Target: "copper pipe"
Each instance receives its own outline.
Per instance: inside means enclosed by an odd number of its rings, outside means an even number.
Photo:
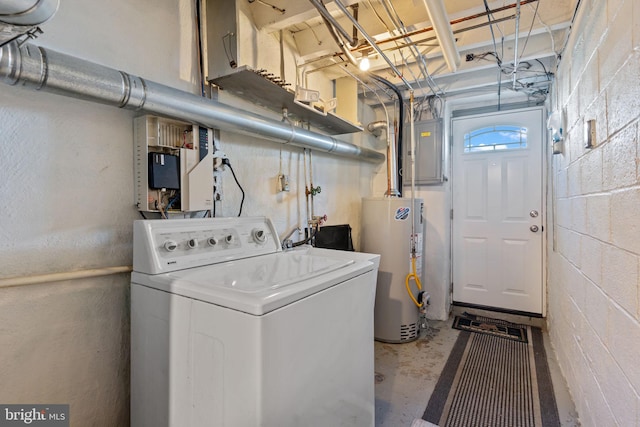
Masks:
[[[509,16],[493,20],[490,22],[485,22],[460,29],[453,31],[454,34],[457,34],[476,29],[493,24],[509,20],[515,19],[516,15],[509,15]],[[413,42],[413,45],[417,45],[425,42],[437,40],[438,39],[434,36],[418,40]],[[384,49],[385,52],[406,48],[410,44],[402,44],[404,45],[395,46],[390,48]]]
[[[517,3],[513,3],[505,6],[480,13],[460,18],[450,21],[450,25],[454,25],[463,22],[486,16],[489,14],[499,12],[517,7]],[[431,31],[433,31],[433,27],[430,26],[401,35],[392,37],[382,40],[376,42],[377,45],[392,42],[416,35]],[[365,40],[362,45],[352,49],[353,52],[357,52],[370,47]],[[522,0],[519,5],[523,5],[537,1],[539,0]],[[497,22],[498,21],[493,21],[490,23]]]
[[[454,34],[457,34],[476,29],[493,24],[510,20],[515,19],[516,15],[510,15],[502,18],[495,19],[490,22],[486,22],[459,29],[453,31]],[[333,58],[344,55],[341,53],[335,53],[333,54],[329,54],[312,60],[301,65],[305,66],[321,60]],[[418,40],[413,42],[414,46],[418,44],[437,40],[435,36],[434,36]],[[407,48],[409,44],[402,44],[404,45],[394,46],[382,50],[385,52]],[[338,63],[334,63],[315,68],[312,72],[332,67],[336,65],[341,65]]]

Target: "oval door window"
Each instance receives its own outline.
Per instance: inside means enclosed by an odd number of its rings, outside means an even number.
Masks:
[[[503,125],[497,125],[478,129],[470,132],[464,135],[464,153],[482,152],[502,150],[510,150],[527,148],[527,128],[515,126]]]

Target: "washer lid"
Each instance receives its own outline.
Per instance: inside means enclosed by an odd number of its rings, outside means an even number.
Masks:
[[[290,251],[247,258],[214,265],[206,266],[156,275],[148,275],[136,272],[132,273],[132,282],[180,295],[256,315],[264,314],[372,269],[374,265],[368,261],[355,262],[351,257],[328,257],[310,254],[304,251]]]

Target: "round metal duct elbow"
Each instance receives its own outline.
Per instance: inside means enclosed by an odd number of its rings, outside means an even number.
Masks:
[[[49,20],[58,11],[60,0],[5,0],[0,3],[0,21],[11,25],[30,26],[37,26]]]
[[[367,125],[367,130],[373,134],[377,136],[381,134],[382,130],[385,130],[387,127],[387,122],[385,121],[375,121],[377,122],[372,122]]]

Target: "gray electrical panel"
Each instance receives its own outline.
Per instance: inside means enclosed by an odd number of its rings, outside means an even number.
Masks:
[[[415,181],[416,185],[422,185],[439,184],[443,182],[443,146],[442,119],[414,122],[415,142],[415,169],[416,177]],[[411,132],[410,124],[405,124],[404,132],[403,151],[403,164],[402,171],[403,186],[411,186]]]

